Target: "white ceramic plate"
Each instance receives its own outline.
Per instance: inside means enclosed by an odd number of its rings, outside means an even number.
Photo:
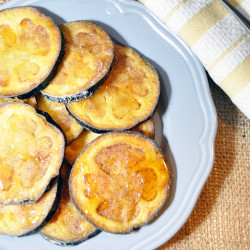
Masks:
[[[81,20],[95,20],[108,32],[121,42],[137,49],[149,59],[159,72],[162,82],[161,95],[158,112],[154,119],[157,123],[156,140],[166,155],[172,172],[172,184],[170,196],[166,204],[155,220],[139,230],[127,235],[116,235],[103,232],[97,236],[73,248],[78,249],[154,249],[168,240],[178,231],[188,218],[211,171],[214,159],[214,142],[217,125],[216,112],[211,98],[207,80],[203,67],[184,42],[167,29],[164,24],[160,21],[141,4],[135,1],[121,0],[49,0],[13,0],[0,7],[2,9],[17,6],[28,5],[37,7],[54,18],[58,24],[66,21]],[[61,248],[43,239],[39,234],[20,238],[0,237],[0,250],[23,250],[52,250]]]

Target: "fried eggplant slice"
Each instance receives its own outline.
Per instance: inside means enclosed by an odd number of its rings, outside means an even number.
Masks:
[[[59,203],[58,199],[60,198],[59,184],[57,179],[53,185],[51,190],[43,194],[36,202],[28,204],[8,205],[0,205],[0,234],[12,236],[21,236],[33,233],[35,232],[53,216],[57,209]]]
[[[160,84],[158,75],[155,69],[133,49],[128,47],[115,44],[115,59],[112,71],[106,81],[93,97],[72,103],[67,104],[67,108],[71,115],[82,125],[88,129],[96,133],[104,133],[110,131],[125,130],[133,127],[152,116],[158,102],[160,91]]]
[[[65,141],[64,136],[60,130],[54,125],[48,121],[49,117],[37,113],[35,109],[29,105],[18,102],[13,103],[8,103],[0,105],[0,129],[1,133],[0,144],[0,204],[16,204],[36,201],[42,195],[53,179],[59,175],[59,171],[63,160],[65,148]]]
[[[31,96],[31,97],[24,99],[22,99],[23,102],[30,105],[31,106],[35,108],[37,108],[37,102],[35,96]],[[21,100],[20,98],[19,100]]]
[[[84,219],[84,218],[75,207],[73,203],[70,198],[68,186],[68,181],[71,169],[69,165],[64,161],[61,172],[63,180],[62,197],[57,211],[50,221],[44,226],[40,230],[41,235],[46,239],[55,244],[65,246],[71,246],[79,244],[84,241],[95,235],[99,232],[94,226]]]
[[[36,100],[34,96],[33,96],[31,97],[30,97],[26,99],[12,98],[8,97],[4,97],[0,98],[0,105],[4,103],[16,102],[20,102],[28,104],[35,108],[37,108],[37,104]]]
[[[2,98],[0,98],[0,105],[4,104],[5,103],[17,102],[20,100],[18,99],[14,98],[16,99],[12,98],[4,97]],[[19,101],[22,102],[24,101]]]
[[[85,146],[92,141],[97,138],[101,134],[94,133],[86,129],[84,129],[78,137],[66,147],[65,152],[65,157],[68,163],[72,166],[74,163],[76,159]]]
[[[93,23],[85,21],[76,21],[60,25],[60,27],[65,38],[66,46],[65,51],[65,55],[62,62],[59,67],[58,72],[47,88],[42,91],[42,94],[46,96],[49,100],[66,103],[87,98],[93,95],[98,88],[103,84],[107,77],[112,66],[112,63],[114,59],[114,45],[108,34],[100,27]]]
[[[60,60],[64,53],[64,51],[60,29],[51,18],[42,13],[36,9],[31,7],[16,7],[18,8],[7,9],[0,11],[0,96],[5,97],[12,97],[17,96],[21,98],[27,98],[33,95],[42,89],[46,87],[55,74]]]
[[[143,122],[132,128],[129,130],[144,134],[145,135],[151,138],[152,139],[154,139],[155,133],[155,129],[154,122],[152,118],[148,119],[147,121]]]
[[[163,205],[167,198],[170,176],[168,167],[162,154],[153,140],[145,136],[135,132],[114,132],[101,135],[85,147],[74,163],[71,173],[69,182],[71,198],[81,213],[94,225],[98,228],[113,233],[129,233],[133,228],[137,228],[142,226],[152,219]]]
[[[73,165],[76,159],[85,146],[93,140],[97,138],[101,134],[94,133],[88,130],[84,129],[78,137],[71,143],[66,147],[65,152],[65,157],[68,162],[71,166]],[[131,129],[131,131],[135,131],[143,134],[149,137],[153,138],[154,136],[154,123],[152,119],[150,119],[138,125]]]
[[[67,139],[67,144],[68,144],[72,141],[82,132],[83,128],[72,116],[70,116],[64,104],[62,103],[55,102],[48,99],[40,94],[36,95],[38,105],[38,109],[41,110],[46,111],[58,124],[61,127],[65,134]]]

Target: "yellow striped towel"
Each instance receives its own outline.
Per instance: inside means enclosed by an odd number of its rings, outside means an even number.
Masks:
[[[219,0],[139,0],[167,24],[167,26],[181,37],[187,42],[193,51],[198,57],[212,78],[227,94],[231,99],[246,116],[250,119],[250,36],[246,31],[242,24],[238,20]],[[249,19],[250,17],[250,0],[229,0],[230,3]]]

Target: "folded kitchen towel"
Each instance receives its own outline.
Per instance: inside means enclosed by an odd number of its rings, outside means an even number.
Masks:
[[[167,24],[167,26],[185,40],[202,63],[214,81],[221,87],[244,114],[250,119],[250,36],[244,27],[234,15],[218,0],[139,0]],[[250,0],[229,0],[230,3],[249,19],[250,16]]]

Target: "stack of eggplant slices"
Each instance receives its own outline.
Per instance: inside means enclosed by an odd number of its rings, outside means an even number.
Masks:
[[[128,233],[148,223],[159,211],[164,204],[168,195],[170,176],[169,169],[162,153],[154,141],[154,123],[151,117],[158,103],[160,91],[160,84],[157,72],[145,59],[133,49],[113,41],[105,31],[93,22],[85,21],[74,21],[57,26],[50,17],[31,7],[17,7],[0,12],[0,171],[0,234],[12,236],[21,236],[37,232],[52,243],[64,246],[78,244],[104,231],[120,234]]]

